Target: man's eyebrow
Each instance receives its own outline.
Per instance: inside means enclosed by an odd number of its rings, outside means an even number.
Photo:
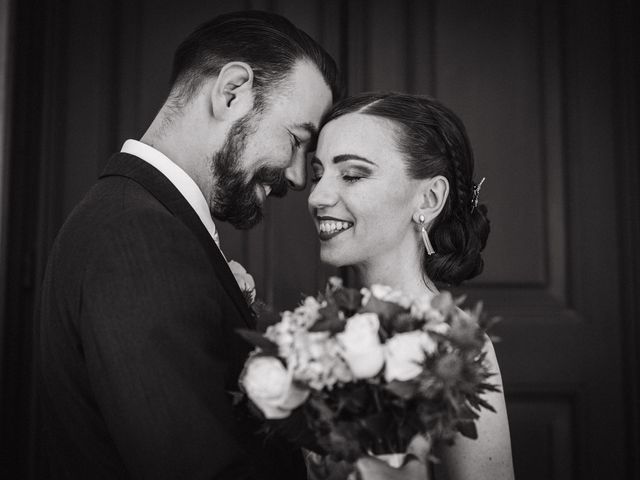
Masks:
[[[301,129],[307,131],[312,138],[317,136],[318,132],[318,129],[313,123],[309,122],[303,122],[305,123],[295,124],[293,126],[294,128]]]

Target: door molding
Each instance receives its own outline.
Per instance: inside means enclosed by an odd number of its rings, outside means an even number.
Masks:
[[[5,306],[5,293],[7,242],[8,238],[7,233],[8,189],[9,129],[9,123],[8,119],[11,109],[11,93],[12,53],[10,46],[12,31],[11,25],[12,13],[10,0],[0,0],[0,267],[0,312],[4,312]],[[4,328],[0,328],[0,359],[3,359]],[[3,372],[0,367],[0,377]],[[0,384],[2,384],[2,378],[0,378]]]
[[[615,85],[614,92],[614,127],[617,137],[615,154],[619,168],[617,177],[619,188],[617,211],[619,216],[619,231],[621,286],[621,317],[624,389],[629,426],[627,434],[628,450],[629,478],[640,478],[640,401],[640,329],[636,320],[640,317],[640,255],[638,251],[640,240],[640,148],[638,134],[640,127],[640,67],[637,60],[640,55],[640,39],[636,27],[640,19],[640,8],[637,3],[620,0],[615,3],[614,20],[616,32],[614,66]]]

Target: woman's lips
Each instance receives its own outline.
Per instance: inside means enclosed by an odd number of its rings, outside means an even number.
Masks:
[[[325,241],[329,240],[343,232],[344,231],[337,231],[339,232],[328,233],[324,232],[320,232],[318,233],[320,240]]]

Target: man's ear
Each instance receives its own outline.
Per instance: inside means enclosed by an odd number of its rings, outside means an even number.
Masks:
[[[444,207],[449,194],[449,183],[446,177],[440,175],[423,180],[419,189],[419,196],[418,200],[419,206],[414,215],[414,222],[419,223],[421,222],[417,219],[422,215],[426,224],[430,224],[440,213]]]
[[[243,117],[253,109],[254,97],[254,93],[253,86],[254,76],[252,68],[247,64],[243,62],[230,62],[223,66],[210,91],[211,110],[214,117],[220,120],[230,120],[234,121]]]

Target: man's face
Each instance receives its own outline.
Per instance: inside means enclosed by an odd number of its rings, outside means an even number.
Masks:
[[[261,220],[263,204],[269,194],[276,196],[284,196],[289,186],[296,189],[304,188],[306,180],[306,155],[315,140],[321,118],[331,105],[332,95],[322,76],[314,65],[306,62],[298,62],[283,85],[275,88],[266,100],[266,107],[263,113],[252,112],[236,122],[231,128],[222,148],[213,155],[211,166],[216,185],[209,202],[213,216],[220,220],[227,221],[237,228],[244,229],[252,227]]]

